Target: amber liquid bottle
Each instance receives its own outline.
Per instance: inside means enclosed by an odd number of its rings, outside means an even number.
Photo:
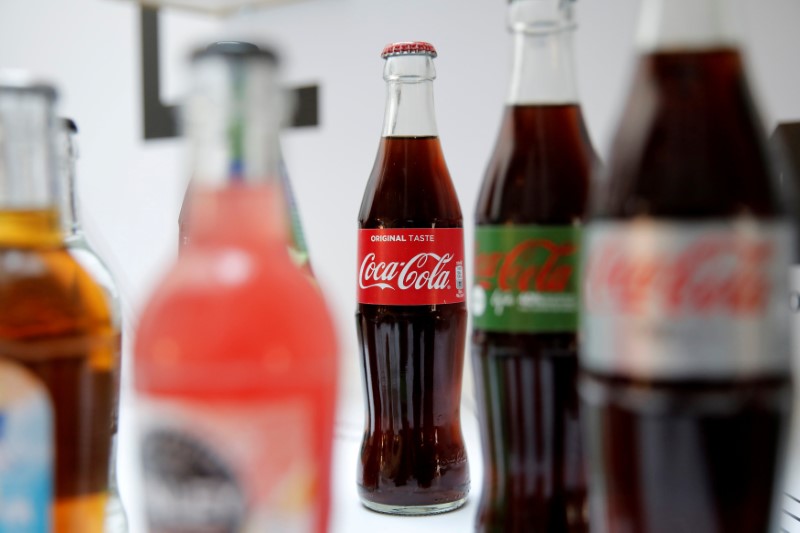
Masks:
[[[469,489],[469,471],[460,422],[461,386],[467,315],[463,282],[463,222],[460,207],[440,146],[433,111],[434,48],[426,43],[399,43],[384,50],[388,98],[382,139],[359,213],[359,285],[357,323],[365,383],[366,424],[356,478],[362,503],[370,509],[393,514],[432,514],[456,509],[464,503]],[[394,265],[385,271],[382,265]]]
[[[0,84],[0,128],[3,134],[0,164],[0,358],[14,361],[26,367],[46,385],[54,410],[55,455],[53,529],[55,533],[99,533],[103,531],[109,476],[109,459],[115,423],[115,411],[118,392],[114,378],[118,370],[120,337],[106,294],[66,250],[60,223],[56,190],[57,156],[55,150],[56,119],[53,112],[55,92],[50,86],[21,84]]]
[[[113,328],[123,331],[123,325],[119,291],[111,271],[90,243],[84,231],[77,190],[77,162],[79,155],[77,136],[78,128],[75,122],[68,118],[61,118],[58,139],[60,168],[61,220],[67,250],[103,290],[109,303]],[[126,533],[128,529],[127,517],[118,492],[116,467],[118,422],[118,405],[115,405],[111,455],[109,470],[109,488],[106,506],[106,516],[105,533]],[[114,388],[119,389],[121,368],[116,368],[114,375]]]
[[[791,398],[786,274],[794,246],[765,150],[765,139],[747,86],[740,51],[723,24],[732,6],[725,0],[647,0],[642,15],[643,50],[592,222],[587,232],[582,364],[586,372],[580,388],[587,410],[591,472],[590,505],[593,531],[659,533],[764,533],[774,519]]]
[[[514,0],[509,6],[509,20],[514,39],[514,60],[510,95],[496,146],[483,183],[476,210],[476,228],[472,352],[481,425],[485,478],[475,530],[482,532],[587,532],[586,485],[580,430],[580,412],[577,391],[577,348],[578,274],[581,228],[586,216],[590,175],[595,158],[578,102],[572,59],[572,3],[555,0]]]

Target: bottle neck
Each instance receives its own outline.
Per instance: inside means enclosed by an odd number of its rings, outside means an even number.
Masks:
[[[55,141],[56,122],[54,114],[55,94],[52,89],[42,86],[23,86],[1,85],[0,90],[0,246],[56,246],[62,242],[59,220],[56,178],[58,174]]]
[[[432,58],[425,54],[387,57],[384,73],[387,89],[385,116],[382,137],[434,137],[438,136],[434,110],[433,83],[435,72]]]
[[[279,156],[278,147],[278,135],[283,111],[275,64],[271,62],[211,56],[197,61],[194,65],[194,86],[187,105],[187,133],[190,149],[190,178],[206,188],[223,188],[232,184],[253,184],[277,181]]]
[[[0,210],[23,210],[52,209],[56,207],[56,190],[57,162],[55,140],[54,96],[33,90],[0,88]]]
[[[513,1],[509,8],[509,23],[513,36],[513,63],[508,104],[513,105],[573,104],[578,102],[577,86],[575,73],[573,35],[575,26],[572,18],[570,2],[559,2],[539,0]]]
[[[76,186],[76,166],[78,154],[77,141],[74,133],[62,128],[59,134],[60,167],[59,171],[61,190],[61,221],[62,229],[67,236],[77,236],[82,234],[82,227],[79,215],[79,210]]]
[[[638,40],[640,49],[645,52],[666,51],[687,51],[738,47],[738,21],[733,0],[644,0],[640,17]]]
[[[187,132],[190,146],[191,184],[187,195],[188,207],[186,234],[188,246],[237,246],[262,249],[280,245],[286,247],[286,207],[280,195],[278,134],[282,118],[283,109],[276,64],[260,57],[241,57],[221,55],[212,55],[197,59],[193,65],[194,83],[187,107]]]

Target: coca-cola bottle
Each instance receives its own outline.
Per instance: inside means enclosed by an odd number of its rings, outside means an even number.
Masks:
[[[579,388],[586,407],[590,464],[590,514],[593,531],[655,533],[708,532],[768,532],[773,515],[791,399],[788,332],[787,273],[793,245],[765,149],[765,138],[746,82],[741,53],[727,26],[733,9],[730,0],[646,0],[641,15],[641,58],[587,235],[581,361],[585,376]]]
[[[365,192],[359,215],[357,327],[363,361],[366,401],[366,423],[357,476],[360,499],[370,509],[393,514],[431,514],[455,509],[464,503],[469,489],[468,463],[460,425],[461,386],[467,315],[464,282],[463,220],[459,204],[440,146],[434,115],[433,91],[435,47],[425,42],[408,42],[389,45],[383,51],[387,97],[384,127],[376,161]]]
[[[484,456],[484,483],[476,530],[482,532],[582,532],[587,530],[586,487],[581,441],[577,386],[578,271],[581,229],[587,210],[589,179],[595,156],[586,131],[578,101],[572,57],[573,0],[517,0],[509,4],[509,22],[514,38],[514,58],[510,93],[497,144],[485,176],[476,209],[475,266],[472,349]]]
[[[192,166],[191,206],[186,223],[191,238],[151,298],[141,318],[135,353],[135,382],[147,521],[149,533],[202,532],[236,532],[325,533],[330,501],[330,467],[337,370],[335,338],[331,322],[319,290],[288,257],[285,206],[277,171],[279,109],[276,56],[267,49],[233,43],[197,52],[192,63],[193,84],[186,115]]]

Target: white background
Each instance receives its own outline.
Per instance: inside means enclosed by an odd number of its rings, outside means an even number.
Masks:
[[[510,58],[503,0],[306,0],[220,19],[168,10],[162,13],[162,91],[165,101],[177,101],[184,86],[184,58],[191,48],[217,38],[245,38],[277,44],[283,54],[286,79],[292,84],[319,83],[321,88],[320,127],[287,131],[282,142],[315,268],[339,328],[342,360],[341,442],[357,434],[362,415],[354,322],[356,215],[376,151],[382,121],[384,93],[379,52],[391,40],[431,40],[438,48],[436,94],[437,117],[445,155],[459,194],[470,236],[471,216],[480,180],[495,139],[506,90]],[[138,5],[121,0],[0,0],[0,67],[22,67],[55,81],[62,90],[62,114],[75,118],[81,130],[80,193],[90,237],[116,273],[130,318],[134,316],[161,270],[173,258],[177,242],[177,217],[186,181],[180,140],[142,141]],[[633,43],[639,0],[582,0],[578,2],[577,66],[579,83],[587,124],[601,158],[607,151],[618,111],[624,98],[635,53]],[[768,131],[779,121],[800,120],[800,3],[796,0],[745,0],[745,34],[751,77]],[[341,497],[336,500],[334,531],[355,532],[357,523],[390,532],[395,522],[360,513],[351,497],[356,445],[342,444],[336,456]],[[413,521],[419,531],[466,531],[474,513],[475,486],[471,508],[446,519]],[[129,469],[123,469],[123,494],[133,508],[136,504]],[[480,456],[475,435],[470,435],[471,459],[477,477]],[[130,466],[129,429],[123,429],[122,463]],[[130,402],[124,397],[123,424],[129,419]],[[464,417],[473,413],[468,393]]]

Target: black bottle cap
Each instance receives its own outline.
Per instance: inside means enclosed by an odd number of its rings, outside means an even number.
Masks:
[[[263,47],[252,43],[240,41],[218,41],[194,52],[191,57],[192,61],[196,61],[202,59],[215,56],[220,56],[232,59],[257,59],[269,61],[276,64],[278,63],[278,56],[275,51],[267,47]]]

